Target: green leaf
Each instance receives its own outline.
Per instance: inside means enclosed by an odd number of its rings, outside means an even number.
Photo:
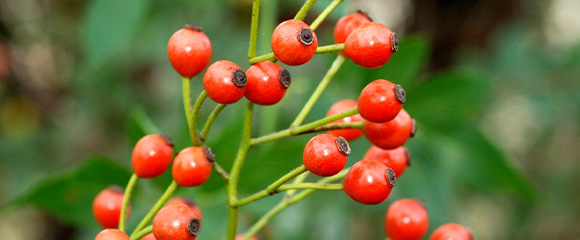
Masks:
[[[407,96],[407,100],[404,107],[411,116],[421,123],[445,133],[453,132],[467,122],[473,122],[478,116],[481,106],[489,95],[490,85],[486,78],[482,77],[481,73],[464,70],[457,70],[436,74],[429,78],[423,83],[415,88],[406,88]]]
[[[142,21],[147,8],[148,0],[137,0],[133,1],[125,0],[96,0],[91,2],[88,10],[84,28],[85,32],[86,51],[89,65],[94,66],[99,66],[117,56],[121,55],[130,45],[132,36],[135,34],[140,22]]]
[[[454,140],[457,145],[455,149],[460,153],[456,171],[453,172],[472,186],[487,190],[496,190],[500,189],[520,196],[523,200],[532,201],[538,200],[539,193],[533,186],[528,179],[510,164],[505,154],[488,140],[484,136],[480,131],[475,128],[469,128],[467,127],[460,130],[461,131]]]
[[[96,224],[92,214],[92,202],[95,196],[102,190],[111,185],[125,186],[129,179],[131,174],[127,169],[102,156],[92,156],[85,160],[83,164],[62,174],[51,176],[43,180],[8,205],[34,204],[52,214],[65,223],[76,226],[83,225],[88,226]]]

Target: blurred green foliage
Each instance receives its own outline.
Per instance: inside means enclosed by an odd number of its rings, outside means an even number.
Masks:
[[[481,53],[467,45],[457,58],[457,66],[438,72],[425,72],[427,61],[432,58],[429,37],[421,34],[407,34],[401,38],[399,51],[384,68],[363,69],[347,61],[306,119],[312,121],[323,117],[331,104],[345,98],[355,99],[366,84],[380,77],[402,85],[408,96],[405,108],[418,122],[419,132],[407,145],[413,156],[413,162],[387,201],[376,206],[364,206],[353,201],[341,192],[320,192],[282,213],[260,233],[266,239],[383,239],[383,215],[391,202],[400,198],[418,198],[424,200],[430,215],[429,232],[445,222],[459,222],[472,227],[477,238],[532,239],[543,239],[530,228],[544,215],[563,214],[568,209],[555,203],[574,207],[556,220],[579,223],[578,188],[568,181],[580,180],[577,161],[578,151],[569,141],[578,140],[578,121],[580,117],[580,84],[575,80],[580,79],[580,48],[546,51],[542,42],[535,42],[526,26],[516,25],[499,32],[491,53]],[[180,78],[167,61],[166,44],[172,33],[187,23],[196,22],[211,39],[214,51],[212,61],[224,59],[233,61],[246,70],[251,1],[234,0],[204,1],[131,1],[96,0],[87,2],[78,18],[62,24],[55,35],[71,32],[69,39],[56,43],[55,52],[70,42],[69,79],[59,86],[64,96],[56,103],[61,110],[47,113],[26,112],[25,117],[41,114],[42,123],[26,134],[8,135],[5,130],[0,141],[1,164],[1,204],[14,209],[23,204],[34,204],[77,230],[75,239],[93,239],[99,228],[92,218],[90,205],[94,196],[110,184],[125,185],[130,175],[130,156],[133,144],[144,134],[162,132],[172,137],[178,150],[190,145],[181,99]],[[303,66],[289,68],[293,78],[292,86],[281,103],[275,106],[256,107],[253,137],[288,127],[337,54],[316,55],[311,62]],[[240,196],[246,196],[261,189],[301,163],[303,147],[312,134],[261,145],[251,150],[241,175]],[[192,197],[205,212],[201,239],[221,239],[225,236],[226,216],[226,195],[223,180],[214,174],[206,184],[198,188],[179,189],[175,195]],[[220,164],[229,171],[239,144],[244,101],[226,107],[216,122],[206,142],[214,151]],[[128,228],[134,227],[170,182],[171,174],[167,173],[157,179],[140,181],[134,194]],[[291,17],[299,8],[302,1],[282,1],[278,4],[265,2],[261,13],[277,11],[278,19],[262,24],[259,32],[258,55],[269,51],[268,39],[275,23]],[[239,231],[245,231],[282,197],[275,196],[241,208]],[[332,27],[339,17],[351,11],[344,3],[317,30],[320,45],[332,44]],[[515,152],[509,133],[522,125],[525,131],[534,131],[527,148]],[[491,219],[509,224],[507,230],[496,229],[489,217],[471,206],[485,208],[489,204],[498,206],[501,215]],[[515,97],[520,97],[531,112],[518,113],[519,105],[506,112],[519,118],[502,122],[506,117],[501,108]],[[360,160],[370,145],[364,138],[351,142],[352,153],[348,165]],[[200,124],[204,122],[216,103],[207,100],[200,113]],[[192,78],[192,95],[196,96],[202,89],[200,76]],[[320,1],[307,18],[307,22],[325,7],[326,1]],[[566,167],[549,167],[542,160],[554,164],[565,160]],[[7,110],[4,99],[18,98],[4,93],[1,112]],[[566,143],[567,154],[558,153],[560,142]],[[574,236],[565,227],[560,236]],[[481,198],[487,204],[469,205]],[[568,137],[561,141],[557,134],[563,134]],[[13,125],[18,119],[2,122]],[[529,157],[533,163],[520,160]]]

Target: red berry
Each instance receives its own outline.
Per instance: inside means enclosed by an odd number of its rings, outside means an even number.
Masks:
[[[240,234],[236,236],[235,239],[236,240],[242,240],[244,236],[244,234]],[[260,238],[256,236],[253,236],[248,239],[249,240],[260,240]]]
[[[209,147],[189,147],[182,150],[175,158],[172,169],[173,178],[180,186],[189,187],[198,186],[206,182],[211,175],[212,167],[211,161],[215,160],[213,153]]]
[[[425,234],[427,232],[429,220],[427,211],[423,204],[419,201],[414,199],[400,199],[391,204],[388,209],[385,216],[385,232],[388,237],[393,240],[416,240],[422,238]]]
[[[370,22],[364,24],[352,32],[345,41],[345,52],[352,61],[358,65],[368,68],[378,68],[388,62],[394,52],[397,52],[398,48],[398,39],[397,34],[382,24],[375,22]]]
[[[242,98],[246,91],[247,78],[244,72],[240,68],[240,67],[232,62],[225,60],[219,60],[210,65],[204,75],[203,82],[204,89],[207,91],[209,97],[217,103],[226,104],[231,104],[236,102]]]
[[[458,224],[452,223],[448,223],[439,227],[433,232],[429,238],[429,240],[472,240],[473,238],[470,232],[464,227]]]
[[[212,52],[212,48],[211,43],[207,36],[202,32],[200,28],[194,25],[187,25],[173,34],[168,43],[168,54],[169,60],[175,70],[182,76],[190,78],[201,72],[208,64],[211,58]]]
[[[350,153],[350,148],[347,141],[344,138],[335,136],[330,134],[320,134],[309,140],[304,149],[303,156],[303,162],[306,168],[315,175],[322,176],[331,176],[336,174],[342,170],[346,165],[348,156]]]
[[[372,20],[366,12],[360,10],[358,11],[344,16],[338,20],[334,28],[334,40],[335,44],[344,43],[347,37],[356,29],[365,23],[372,22]],[[343,52],[340,52],[340,54],[347,55]]]
[[[328,116],[334,115],[357,107],[357,101],[348,99],[350,100],[342,100],[337,102],[332,105],[326,114]],[[344,137],[348,141],[350,141],[359,138],[363,134],[362,130],[358,129],[339,129],[335,130],[329,130],[328,133],[336,136],[340,136]],[[359,122],[363,120],[360,114],[355,114],[355,115],[347,117],[331,122],[332,123],[344,123]]]
[[[95,240],[128,240],[130,239],[127,234],[117,229],[104,229],[96,236]]]
[[[199,233],[201,228],[201,221],[195,213],[189,206],[179,203],[178,203],[165,206],[158,211],[153,220],[153,234],[157,240],[194,240]]]
[[[394,119],[388,122],[382,123],[374,123],[369,121],[363,120],[363,131],[367,139],[375,146],[385,149],[394,149],[403,145],[409,138],[413,136],[416,130],[416,126],[415,122],[403,108]]]
[[[373,145],[368,150],[362,159],[370,159],[378,161],[384,163],[388,167],[392,168],[398,179],[402,176],[406,169],[411,164],[411,160],[410,155],[407,149],[403,147],[399,147],[394,149],[388,150],[383,149]]]
[[[406,94],[402,87],[386,80],[378,79],[368,84],[361,92],[359,96],[358,103],[359,112],[363,119],[368,121],[380,123],[389,121],[395,118],[402,108],[406,98]]]
[[[275,57],[283,63],[292,66],[301,65],[309,61],[315,54],[318,44],[316,35],[308,25],[302,21],[293,19],[289,19],[279,24],[274,31],[271,40],[272,49]]]
[[[141,238],[140,240],[157,240],[153,234],[154,233],[150,233],[146,235]]]
[[[105,228],[115,228],[118,226],[119,222],[124,194],[123,189],[117,186],[113,186],[101,191],[94,199],[92,208],[93,214],[99,225]],[[130,212],[130,206],[128,206],[127,213],[127,217]]]
[[[360,203],[372,205],[380,203],[387,199],[396,183],[396,179],[395,174],[392,169],[377,161],[364,159],[353,165],[347,173],[343,181],[343,189],[348,196]]]
[[[275,63],[267,61],[263,62],[260,62],[253,65],[246,71],[247,81],[247,89],[245,95],[248,100],[260,105],[272,105],[278,103],[284,96],[288,87],[290,86],[291,80],[290,73]]]
[[[173,156],[173,143],[166,137],[159,135],[147,135],[140,139],[135,146],[132,155],[132,166],[136,175],[142,178],[154,178],[164,173],[171,163]]]
[[[165,204],[168,205],[176,203],[181,203],[186,205],[190,207],[196,214],[200,220],[203,220],[203,218],[201,210],[199,206],[192,200],[188,198],[185,198],[177,197],[170,200]]]

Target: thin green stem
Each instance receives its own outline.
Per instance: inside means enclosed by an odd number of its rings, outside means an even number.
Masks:
[[[313,93],[310,98],[306,103],[294,121],[291,125],[291,128],[300,125],[305,118],[328,84],[344,62],[346,58],[339,53],[337,57]]]
[[[250,43],[248,54],[248,58],[250,59],[256,56],[256,47],[257,37],[258,27],[258,23],[260,8],[260,0],[253,0],[252,17],[251,22]]]
[[[191,124],[191,117],[192,113],[191,104],[191,100],[190,83],[191,79],[183,76],[182,81],[183,100],[186,119],[189,127]]]
[[[249,60],[250,64],[254,64],[259,62],[268,61],[272,61],[276,60],[274,53],[270,53],[263,55],[255,57],[254,57]]]
[[[304,180],[308,177],[309,173],[310,172],[305,172],[295,178],[293,182],[295,184],[304,182]],[[285,197],[290,197],[294,195],[296,191],[295,189],[291,190],[288,190],[285,195]]]
[[[311,29],[314,31],[331,12],[342,2],[344,1],[342,0],[335,0],[326,8],[320,14],[310,25]]]
[[[306,189],[327,190],[342,190],[344,185],[340,184],[322,183],[298,183],[296,184],[287,184],[280,186],[277,190],[277,192],[281,192],[289,190],[300,189]]]
[[[227,182],[229,182],[230,175],[215,161],[213,163],[212,161],[212,166],[215,172]]]
[[[202,104],[207,97],[208,96],[207,91],[203,90],[198,97],[192,109],[191,116],[190,114],[191,120],[187,123],[189,124],[189,128],[191,140],[193,145],[196,146],[200,146],[202,143],[199,138],[199,136],[197,130],[197,120],[198,114],[201,108]]]
[[[340,123],[330,124],[326,124],[319,127],[314,128],[314,129],[303,132],[304,133],[308,133],[326,131],[330,130],[343,129],[361,129],[361,131],[363,127],[363,123],[364,122],[361,121],[357,122]]]
[[[344,51],[344,43],[340,43],[342,44],[334,44],[325,46],[321,46],[317,47],[316,54],[321,54],[332,53],[337,52]],[[343,55],[338,55],[341,56]]]
[[[130,236],[133,237],[140,231],[152,220],[155,215],[167,201],[172,195],[175,191],[177,189],[178,185],[175,181],[172,181],[170,185],[169,185],[164,193],[159,199],[156,203],[133,231]]]
[[[295,15],[294,19],[299,20],[303,20],[305,16],[312,7],[317,1],[318,0],[307,0],[297,14]]]
[[[145,236],[146,235],[152,232],[153,228],[152,225],[150,225],[144,228],[133,236],[129,238],[131,239],[129,240],[138,240]]]
[[[250,144],[253,115],[253,111],[254,105],[251,101],[247,101],[242,134],[242,137],[239,148],[230,173],[229,182],[227,186],[228,202],[228,226],[227,230],[226,239],[230,240],[234,239],[236,234],[237,224],[238,208],[234,205],[238,201],[237,190],[239,177],[244,161],[251,146]]]
[[[221,112],[227,105],[225,104],[218,104],[209,116],[200,134],[199,133],[199,138],[204,142],[207,138],[209,132],[214,122],[217,117]]]
[[[346,117],[354,115],[358,113],[358,108],[354,108],[344,112],[329,116],[313,122],[300,126],[283,130],[260,137],[251,139],[251,145],[256,145],[268,142],[273,141],[292,136],[306,133],[313,132],[312,130],[323,125],[336,120]]]
[[[298,194],[294,196],[290,197],[285,197],[275,206],[258,220],[244,235],[244,240],[246,240],[255,235],[272,219],[282,211],[288,207],[302,200],[316,191],[318,189],[307,189],[302,191]],[[347,168],[335,175],[330,177],[327,177],[317,182],[319,183],[330,183],[339,180],[345,176],[349,169]]]
[[[132,174],[132,175],[125,189],[121,210],[118,229],[124,232],[125,230],[125,225],[127,214],[127,210],[130,200],[132,192],[135,187],[136,183],[139,178],[136,174]]]
[[[307,171],[306,167],[302,164],[301,166],[291,171],[270,185],[266,188],[267,192],[271,194],[273,193],[281,186],[285,183],[289,181],[299,175]]]

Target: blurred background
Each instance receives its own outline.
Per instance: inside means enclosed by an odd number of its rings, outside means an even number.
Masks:
[[[373,206],[364,206],[353,201],[342,192],[319,192],[283,212],[259,233],[265,239],[384,239],[383,216],[390,203],[399,198],[417,198],[425,201],[430,217],[429,235],[437,226],[454,221],[469,227],[477,239],[577,239],[580,234],[580,87],[580,0],[459,1],[429,0],[347,0],[336,9],[316,31],[320,45],[333,44],[332,29],[341,16],[362,9],[400,35],[400,49],[386,65],[377,69],[363,69],[347,61],[307,118],[307,122],[321,118],[333,102],[346,98],[355,99],[366,84],[380,77],[403,85],[408,94],[405,109],[418,121],[419,133],[406,144],[413,156],[413,161],[386,202]],[[111,184],[125,186],[130,176],[130,157],[133,145],[144,134],[160,131],[172,137],[178,150],[190,145],[182,104],[180,76],[171,68],[165,53],[168,38],[186,23],[195,23],[203,28],[213,44],[213,60],[230,60],[247,70],[247,53],[252,0],[185,1],[51,0],[0,0],[0,235],[4,239],[93,239],[100,230],[91,213],[92,200],[97,193]],[[294,80],[283,101],[276,106],[256,107],[254,137],[288,127],[337,54],[316,55],[304,66],[288,67]],[[252,149],[242,172],[239,194],[246,196],[263,188],[288,171],[300,165],[302,149],[312,134],[261,145]],[[224,239],[226,224],[226,195],[223,180],[214,173],[207,184],[197,188],[179,189],[176,195],[191,197],[200,205],[204,216],[204,225],[198,239]],[[213,127],[207,142],[224,168],[229,169],[239,143],[244,101],[225,108]],[[304,1],[262,1],[257,54],[270,53],[269,37],[278,23],[295,15]],[[132,230],[172,180],[169,172],[158,179],[140,181],[134,194],[128,227]],[[280,200],[281,194],[240,208],[239,232],[243,232]],[[348,166],[360,159],[371,145],[363,138],[351,142],[352,152]],[[319,0],[304,20],[309,24],[331,1]],[[199,122],[203,122],[216,103],[205,101]],[[201,75],[192,79],[192,96],[202,91]]]

